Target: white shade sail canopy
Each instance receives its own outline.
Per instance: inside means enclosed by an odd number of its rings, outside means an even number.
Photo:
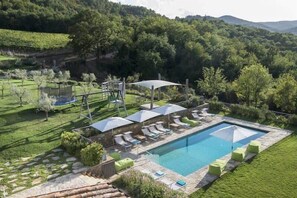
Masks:
[[[234,143],[249,137],[254,135],[257,134],[257,133],[245,128],[233,125],[221,129],[212,133],[211,134],[211,135],[222,139],[230,142]]]
[[[172,104],[168,104],[151,110],[153,112],[154,112],[164,115],[169,115],[169,114],[185,110],[187,109],[178,105]]]
[[[131,124],[133,124],[134,123],[126,119],[119,117],[111,117],[106,119],[105,119],[95,123],[91,125],[90,126],[102,132],[105,132],[119,127]]]
[[[181,85],[181,84],[169,82],[170,81],[156,80],[146,80],[148,81],[143,81],[132,83],[130,84],[135,85],[136,85],[144,87],[151,89],[153,87],[155,89],[166,86],[177,86]]]
[[[125,119],[133,121],[138,122],[140,123],[155,117],[160,116],[160,114],[158,113],[146,110],[143,110],[139,111],[125,118]]]

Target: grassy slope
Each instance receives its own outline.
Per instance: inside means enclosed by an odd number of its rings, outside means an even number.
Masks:
[[[48,151],[60,145],[60,136],[61,132],[75,128],[85,126],[89,124],[87,119],[82,118],[78,118],[80,109],[79,102],[76,106],[68,105],[57,108],[55,112],[51,113],[48,123],[44,121],[44,112],[35,113],[36,110],[33,105],[26,105],[23,107],[19,107],[16,99],[11,96],[6,96],[10,92],[6,91],[5,99],[0,99],[0,151],[0,161],[20,158],[18,157],[32,156]],[[96,112],[94,117],[96,121],[111,116],[117,115],[116,110],[107,110],[107,102],[98,100],[99,96],[97,95],[91,98],[91,111]],[[127,95],[126,100],[127,108],[129,114],[138,111],[138,104],[135,104],[134,96]],[[36,87],[32,81],[26,81],[25,86],[32,90],[32,95],[37,96]],[[18,80],[13,82],[21,84]],[[79,93],[79,88],[76,89]]]
[[[191,198],[202,197],[269,197],[296,197],[297,191],[295,182],[297,175],[297,159],[296,155],[297,151],[297,141],[296,128],[289,128],[295,132],[293,135],[279,142],[263,152],[250,162],[244,163],[233,172],[226,174],[216,181],[211,185],[197,191],[191,195]],[[274,123],[267,123],[257,120],[257,122],[276,126],[278,125]],[[225,115],[242,119],[240,117],[229,114],[225,114]],[[249,120],[255,122],[256,120]],[[279,126],[283,128],[284,126]]]
[[[12,30],[0,29],[0,47],[19,49],[25,49],[44,50],[49,49],[62,48],[66,46],[69,41],[68,36],[67,34],[42,33],[31,32],[21,31]]]
[[[12,60],[16,60],[14,59],[16,58],[8,56],[0,55],[0,61]]]

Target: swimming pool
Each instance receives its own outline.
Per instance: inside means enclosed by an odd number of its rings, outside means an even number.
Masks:
[[[225,127],[229,126],[236,125],[231,123],[223,122],[218,124],[202,130],[190,135],[166,144],[153,149],[148,151],[152,155],[148,155],[150,159],[162,166],[182,175],[186,176],[207,165],[219,158],[220,158],[231,152],[232,143],[210,135],[213,132]],[[235,149],[249,143],[250,141],[258,138],[262,136],[267,133],[264,131],[258,130],[242,126],[241,127],[246,128],[252,131],[256,132],[256,134],[233,144],[233,148]]]

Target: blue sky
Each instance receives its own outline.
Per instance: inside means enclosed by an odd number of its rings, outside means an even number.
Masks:
[[[135,5],[142,6],[155,10],[156,12],[171,18],[175,18],[176,16],[183,17],[189,15],[206,15],[218,17],[224,15],[232,15],[244,19],[257,22],[264,21],[297,20],[297,0],[110,0],[114,2],[119,2],[123,4]]]

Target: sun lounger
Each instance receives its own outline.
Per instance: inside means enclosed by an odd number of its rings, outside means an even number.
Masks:
[[[125,141],[126,141],[134,145],[140,144],[142,142],[132,137],[131,134],[133,132],[125,132],[123,135]]]
[[[201,117],[196,113],[198,112],[192,112],[192,117],[197,120],[202,121],[203,119],[203,117]]]
[[[208,108],[204,108],[201,110],[201,114],[199,114],[205,117],[208,116],[213,116],[216,114],[212,114],[207,112],[208,110]]]
[[[167,134],[171,134],[172,132],[172,130],[165,128],[164,128],[162,124],[156,124],[155,126],[157,129],[158,130],[163,132]]]
[[[149,138],[150,139],[156,141],[159,137],[160,136],[154,133],[152,133],[146,128],[142,128],[141,130],[143,134]]]
[[[132,145],[129,143],[123,140],[121,136],[115,136],[115,138],[114,139],[116,144],[124,148],[125,150],[131,147]]]
[[[155,134],[160,135],[164,135],[165,133],[156,129],[153,125],[152,125],[148,127],[149,131]]]
[[[191,127],[194,127],[199,125],[199,122],[194,120],[190,120],[189,118],[185,117],[183,117],[182,120],[182,122],[189,124]]]
[[[190,127],[190,125],[186,123],[181,122],[178,118],[176,118],[172,120],[177,124],[177,125],[188,128]]]

